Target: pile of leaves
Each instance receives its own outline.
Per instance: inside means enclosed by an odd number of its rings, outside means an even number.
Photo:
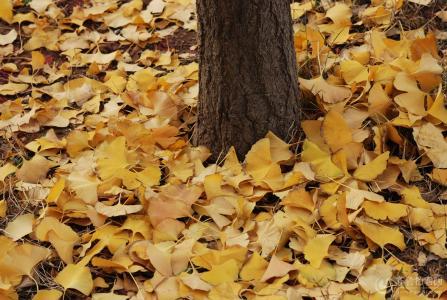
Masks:
[[[312,109],[305,111],[309,118],[301,122],[303,138],[290,144],[270,133],[254,145],[241,163],[232,148],[217,164],[206,163],[210,151],[188,143],[195,120],[198,90],[195,36],[196,24],[194,0],[68,0],[1,0],[0,5],[0,132],[1,136],[0,197],[0,298],[5,299],[199,299],[300,299],[305,296],[317,299],[415,299],[438,298],[446,295],[447,161],[447,111],[445,107],[447,14],[442,0],[300,1],[291,5],[301,86]],[[422,23],[407,19],[412,10],[431,16]]]

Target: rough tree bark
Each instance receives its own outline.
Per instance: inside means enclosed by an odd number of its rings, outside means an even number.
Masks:
[[[242,158],[252,145],[270,130],[283,139],[290,139],[293,131],[299,121],[300,101],[300,93],[298,88],[290,6],[290,0],[197,0],[197,5],[200,49],[199,56],[199,101],[197,126],[195,130],[195,143],[209,147],[212,152],[214,160],[225,155],[230,146],[235,146],[238,156]]]

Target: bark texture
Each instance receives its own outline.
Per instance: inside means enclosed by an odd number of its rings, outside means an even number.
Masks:
[[[285,140],[290,139],[294,128],[298,126],[300,107],[300,94],[297,81],[296,61],[293,43],[293,34],[289,0],[197,0],[197,5],[200,47],[199,58],[199,98],[198,119],[195,134],[195,143],[209,147],[213,154],[213,159],[224,156],[231,146],[235,146],[238,156],[242,158],[252,145],[270,130]]]

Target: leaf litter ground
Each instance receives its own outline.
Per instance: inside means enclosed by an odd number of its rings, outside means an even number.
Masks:
[[[194,0],[96,1],[5,0],[0,2],[0,121],[1,145],[0,184],[3,193],[0,202],[0,299],[303,299],[421,299],[446,297],[447,159],[447,112],[445,104],[447,52],[447,8],[443,0],[297,1],[291,4],[300,83],[306,97],[301,140],[284,142],[270,133],[254,145],[242,163],[231,149],[218,164],[207,164],[208,150],[188,143],[194,126],[198,91]]]

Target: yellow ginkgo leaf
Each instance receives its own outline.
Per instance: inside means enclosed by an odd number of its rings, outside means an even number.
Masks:
[[[190,288],[194,290],[209,291],[212,289],[212,286],[202,280],[197,272],[194,272],[191,274],[184,272],[180,274],[179,279],[186,285]]]
[[[398,95],[394,97],[394,102],[396,102],[399,106],[403,108],[408,112],[418,116],[425,116],[426,114],[425,105],[424,107],[425,102],[425,98],[426,94],[420,91],[411,91],[413,92],[403,93]]]
[[[49,241],[53,245],[57,252],[64,262],[69,263],[73,263],[73,257],[72,259],[74,245],[80,240],[78,236],[71,227],[60,222],[54,217],[46,217],[36,226],[35,233],[37,238],[42,241]]]
[[[233,175],[237,175],[241,173],[242,171],[242,167],[237,156],[236,152],[234,147],[232,146],[229,150],[226,156],[225,161],[223,166],[224,170],[226,170],[230,171]]]
[[[8,83],[0,85],[0,95],[15,95],[19,93],[23,92],[28,89],[29,85],[28,84],[18,83],[8,82]],[[1,1],[0,3],[3,3],[4,1]],[[9,1],[7,0],[5,1],[7,2]],[[1,11],[1,7],[0,9]]]
[[[92,300],[126,300],[130,298],[126,295],[119,295],[111,292],[109,293],[96,293],[92,294]]]
[[[16,246],[11,249],[9,243],[10,239],[6,238],[5,237],[6,241],[0,238],[1,244],[2,242],[2,247],[0,247],[0,251],[3,252],[0,261],[2,276],[12,276],[13,278],[17,278],[17,276],[27,275],[32,277],[31,273],[34,266],[39,262],[43,260],[48,257],[52,253],[49,249],[42,247],[33,245],[28,243],[24,243]]]
[[[433,163],[434,166],[438,168],[447,168],[447,143],[444,138],[442,129],[435,126],[428,122],[419,127],[413,127],[413,135],[416,142],[421,150],[423,150]]]
[[[441,169],[435,168],[432,170],[432,174],[429,175],[433,181],[444,186],[447,186],[447,169]]]
[[[298,269],[299,273],[297,278],[300,284],[310,288],[315,287],[319,288],[327,285],[331,280],[336,280],[337,273],[335,268],[327,261],[323,260],[319,268],[316,268],[309,264],[294,263],[297,269]]]
[[[47,200],[46,198],[47,203],[56,203],[62,192],[64,190],[66,181],[64,177],[62,177],[58,179],[51,189],[49,195],[48,193]]]
[[[240,275],[241,279],[246,281],[255,280],[260,280],[262,276],[267,268],[269,263],[257,252],[254,252],[248,261],[243,267],[241,270]]]
[[[34,215],[32,214],[24,214],[16,217],[13,221],[9,222],[4,230],[5,234],[9,237],[14,241],[16,241],[32,232],[33,230],[34,219]]]
[[[95,176],[81,172],[76,171],[72,171],[67,178],[68,186],[74,191],[78,197],[86,203],[92,204],[96,203],[98,199],[97,188],[101,181]]]
[[[85,131],[75,130],[71,130],[67,137],[67,143],[66,147],[67,153],[71,156],[69,157],[74,157],[83,150],[89,148],[89,133]]]
[[[360,275],[359,280],[359,284],[362,288],[364,290],[369,293],[373,294],[378,292],[385,293],[386,291],[388,281],[392,278],[392,267],[386,264],[375,264],[370,267]]]
[[[364,66],[358,62],[354,60],[343,60],[340,65],[342,76],[346,83],[350,84],[364,82],[368,80],[368,68]]]
[[[371,114],[385,115],[392,103],[391,99],[385,91],[380,83],[376,82],[369,91],[368,98],[368,112]]]
[[[419,188],[415,186],[412,186],[408,188],[405,188],[400,192],[402,196],[402,203],[406,204],[413,207],[420,208],[430,209],[430,204],[422,198]]]
[[[1,19],[8,23],[11,23],[13,19],[13,4],[12,0],[3,0],[1,1],[0,2],[0,19]]]
[[[289,272],[296,269],[295,268],[294,266],[279,259],[276,255],[272,255],[271,259],[266,270],[262,276],[261,279],[262,282],[265,282],[271,278],[277,277],[281,277],[285,275]]]
[[[391,221],[396,222],[403,217],[408,215],[408,206],[401,204],[397,203],[381,202],[380,203],[371,201],[365,201],[363,204],[363,208],[367,216],[377,220],[385,220],[387,219]]]
[[[413,207],[409,209],[408,221],[414,229],[414,227],[420,227],[424,228],[427,232],[429,232],[433,230],[432,225],[433,224],[435,220],[433,212],[431,209],[419,208],[415,208]]]
[[[326,142],[330,147],[332,152],[336,152],[344,146],[352,141],[352,134],[351,130],[341,114],[334,110],[330,110],[326,115],[322,124],[322,133],[323,137]]]
[[[284,186],[284,181],[279,164],[278,164],[272,160],[271,143],[269,138],[264,138],[255,143],[250,150],[246,155],[246,170],[249,175],[256,181],[261,182],[265,182],[270,188],[274,190],[280,189]]]
[[[152,187],[152,186],[161,184],[160,183],[161,175],[162,175],[161,171],[159,167],[155,165],[148,165],[143,171],[136,173],[136,177],[140,182],[146,186]]]
[[[79,291],[88,297],[93,289],[93,282],[92,275],[89,268],[80,264],[68,264],[63,270],[58,273],[54,280],[62,286],[66,290],[71,288]]]
[[[299,78],[300,85],[314,94],[320,96],[323,101],[327,103],[336,103],[344,101],[348,99],[353,95],[349,88],[337,86],[329,84],[324,78],[320,76],[320,77],[313,79],[308,80],[301,78]]]
[[[122,169],[126,169],[129,165],[127,158],[126,140],[124,136],[116,137],[113,141],[103,143],[97,151],[97,162],[98,172],[100,176],[103,180],[109,179],[116,176]]]
[[[371,181],[384,172],[386,168],[388,159],[389,157],[389,151],[386,151],[365,165],[363,165],[359,167],[355,170],[353,175],[356,179],[364,181]]]
[[[419,62],[419,65],[416,71],[411,75],[419,75],[425,73],[436,74],[440,75],[443,71],[443,68],[440,66],[438,60],[437,60],[429,53],[423,53]]]
[[[6,200],[0,200],[0,218],[4,218],[6,216],[7,208],[7,204]]]
[[[290,145],[285,142],[273,133],[274,132],[269,131],[266,135],[266,138],[268,138],[270,142],[270,147],[271,157],[273,162],[277,163],[289,160],[291,159],[293,155],[291,151],[289,150],[290,146]]]
[[[55,165],[54,163],[48,160],[44,157],[40,155],[35,155],[32,159],[24,161],[24,162],[20,169],[16,173],[17,178],[25,182],[33,183],[37,183],[45,178],[49,169]]]
[[[304,247],[304,251],[305,259],[309,261],[311,265],[316,268],[319,268],[323,260],[328,254],[328,249],[330,245],[335,239],[335,235],[329,234],[319,234],[307,242],[306,246]]]
[[[389,227],[376,223],[372,223],[359,218],[356,218],[354,222],[359,228],[365,236],[378,245],[383,248],[387,244],[391,244],[397,247],[402,250],[405,249],[404,235],[396,228]]]
[[[308,2],[300,4],[301,3],[295,2],[291,4],[292,15],[292,19],[295,20],[297,20],[307,12],[313,8],[312,2]]]
[[[160,248],[156,245],[149,241],[142,241],[137,245],[144,247],[147,257],[158,272],[159,272],[164,276],[171,276],[173,271],[172,270],[172,257],[170,253],[164,249]]]
[[[12,43],[16,39],[18,35],[16,30],[15,29],[11,29],[7,34],[0,34],[0,46],[4,46]],[[0,10],[1,8],[1,3],[0,5]],[[6,2],[8,2],[7,0]],[[0,13],[1,15],[1,11]]]
[[[62,297],[63,293],[61,291],[57,290],[39,290],[36,294],[32,299],[33,300],[58,300]]]
[[[200,274],[201,279],[213,285],[218,285],[222,283],[230,282],[234,282],[238,278],[239,268],[237,263],[235,259],[230,259],[225,262],[219,265],[213,265],[211,270]]]
[[[434,102],[428,111],[427,110],[428,115],[432,116],[439,120],[445,124],[447,124],[447,110],[445,106],[446,105],[445,100],[445,98],[441,85],[438,90],[438,92]]]
[[[45,63],[46,60],[44,55],[41,52],[37,51],[32,51],[31,54],[31,64],[34,71],[40,69],[41,69],[44,67]]]
[[[109,217],[121,216],[135,213],[141,211],[143,208],[143,206],[138,204],[132,205],[125,205],[120,203],[115,205],[109,206],[104,204],[98,201],[95,205],[96,211],[99,213]]]
[[[0,182],[3,182],[7,176],[13,173],[17,170],[17,167],[10,163],[8,163],[0,167]]]
[[[114,74],[105,82],[105,86],[107,86],[112,92],[117,94],[121,93],[125,89],[127,82],[127,81],[124,77]]]
[[[329,228],[336,229],[340,228],[341,224],[338,219],[337,216],[337,205],[339,197],[339,195],[333,195],[323,201],[321,205],[319,210],[322,218],[325,223]]]
[[[248,174],[252,176],[256,180],[262,180],[266,176],[270,169],[272,165],[271,155],[270,150],[270,141],[268,138],[264,138],[255,143],[247,154],[246,157],[246,170]]]
[[[296,188],[294,189],[289,191],[287,195],[282,199],[281,204],[285,206],[287,206],[299,208],[303,208],[313,212],[315,207],[315,203],[313,202],[311,194],[308,192],[303,188]]]
[[[394,83],[394,87],[399,90],[401,91],[410,92],[414,92],[419,93],[421,92],[418,86],[416,79],[415,79],[406,73],[404,72],[400,72],[395,76]]]
[[[309,162],[313,170],[316,174],[317,179],[324,181],[328,181],[342,177],[344,175],[343,171],[339,168],[332,162],[330,154],[323,151],[315,144],[306,139],[303,145],[303,151],[301,155],[303,162]]]

